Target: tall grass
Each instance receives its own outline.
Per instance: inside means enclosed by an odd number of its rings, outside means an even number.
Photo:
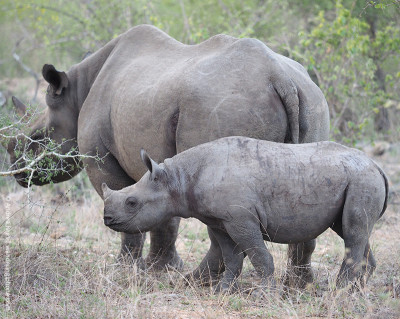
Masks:
[[[184,275],[195,268],[207,251],[209,244],[206,227],[196,220],[182,220],[177,243],[177,248],[186,265],[182,272],[170,270],[160,273],[139,270],[135,265],[116,263],[120,243],[119,235],[106,228],[102,222],[103,203],[91,188],[84,174],[80,174],[70,182],[33,189],[28,203],[25,191],[10,183],[2,187],[0,211],[4,213],[5,199],[9,196],[11,207],[11,252],[10,256],[11,276],[11,313],[6,313],[5,268],[5,215],[0,213],[0,318],[322,318],[400,318],[400,227],[399,198],[393,193],[387,212],[377,224],[371,237],[371,242],[378,265],[375,273],[365,288],[359,292],[335,289],[335,280],[344,254],[343,241],[331,230],[319,237],[316,251],[313,257],[313,266],[315,273],[315,283],[305,290],[291,290],[289,294],[283,294],[282,280],[286,266],[286,246],[267,243],[275,262],[275,275],[278,285],[278,292],[257,300],[248,293],[259,281],[251,264],[246,258],[240,281],[240,291],[235,294],[214,294],[211,287],[200,287],[184,281]],[[392,165],[399,158],[395,152],[384,165]],[[145,254],[150,244],[147,240],[145,247]]]

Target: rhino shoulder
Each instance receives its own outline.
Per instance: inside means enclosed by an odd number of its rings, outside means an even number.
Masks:
[[[154,26],[145,24],[141,24],[134,27],[130,29],[121,35],[120,34],[121,39],[120,43],[126,43],[126,42],[134,44],[134,45],[149,46],[152,48],[152,45],[156,45],[161,42],[164,47],[168,42],[182,45],[182,43],[173,38],[163,31]]]
[[[198,44],[191,46],[195,49],[216,50],[218,50],[227,46],[229,46],[234,43],[238,41],[240,39],[224,34],[219,34],[213,36],[206,40]]]

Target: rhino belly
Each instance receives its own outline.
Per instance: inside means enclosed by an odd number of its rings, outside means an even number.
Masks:
[[[271,212],[267,217],[267,234],[263,235],[266,240],[279,243],[295,243],[307,241],[317,237],[336,222],[341,217],[344,204],[344,197],[340,196],[325,202],[314,203],[297,201],[296,205],[291,206],[290,201],[286,202],[282,205],[272,205]]]

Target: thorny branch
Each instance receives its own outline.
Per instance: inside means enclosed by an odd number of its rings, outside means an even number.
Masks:
[[[71,142],[71,140],[64,140],[60,143],[57,143],[45,134],[41,138],[36,138],[19,131],[21,125],[25,126],[31,122],[33,117],[25,115],[16,122],[0,128],[0,141],[5,147],[13,138],[17,142],[14,149],[17,159],[7,171],[0,171],[0,176],[11,176],[23,173],[27,173],[28,179],[28,188],[33,176],[36,173],[40,174],[44,179],[48,178],[57,173],[68,173],[67,167],[63,164],[63,160],[69,159],[69,165],[81,166],[81,160],[90,158],[98,162],[102,162],[104,158],[97,155],[80,154],[76,148],[72,148],[66,153],[61,153],[61,148],[67,143]],[[45,165],[40,165],[45,159],[49,159]],[[36,152],[31,151],[34,145]]]

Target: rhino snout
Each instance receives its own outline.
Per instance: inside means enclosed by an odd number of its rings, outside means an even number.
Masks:
[[[112,209],[108,208],[110,207],[105,207],[104,210],[104,215],[103,220],[104,218],[104,223],[107,227],[108,226],[112,225],[115,221],[114,215]]]

